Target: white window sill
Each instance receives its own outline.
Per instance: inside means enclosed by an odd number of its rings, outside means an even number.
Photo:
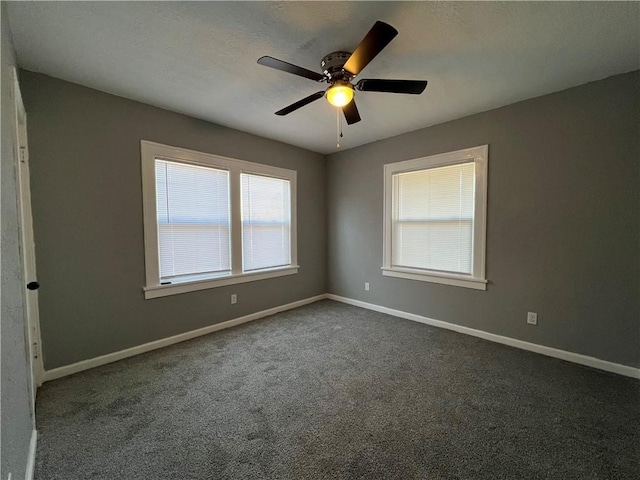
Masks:
[[[145,299],[149,299],[207,289],[236,284],[267,279],[294,274],[298,273],[299,266],[297,265],[245,273],[203,280],[184,282],[166,285],[148,286],[143,288]]]
[[[465,275],[449,274],[433,272],[427,272],[419,270],[405,269],[395,267],[393,268],[388,268],[382,267],[383,275],[386,276],[416,280],[468,288],[480,290],[486,290],[487,280],[483,279],[478,279]]]

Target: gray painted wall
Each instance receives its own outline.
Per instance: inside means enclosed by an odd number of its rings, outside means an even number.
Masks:
[[[327,164],[321,155],[34,73],[22,71],[22,84],[29,120],[34,225],[36,234],[45,369],[50,369],[202,327],[289,302],[329,292],[511,337],[633,366],[640,366],[640,307],[639,302],[640,220],[637,214],[640,147],[640,74],[635,72],[483,113],[332,155]],[[149,140],[297,170],[299,177],[299,255],[302,268],[298,275],[150,300],[143,299],[144,269],[139,139]],[[484,144],[490,143],[487,271],[490,283],[486,292],[382,276],[382,166],[387,163]],[[526,311],[539,313],[539,326],[526,326]],[[229,294],[238,293],[239,304],[230,306]],[[363,282],[371,282],[371,292],[364,293]]]
[[[510,337],[636,367],[640,366],[640,237],[639,228],[640,132],[640,72],[634,72],[442,124],[328,156],[329,291],[335,294]],[[481,291],[382,276],[383,204],[383,164],[390,163],[489,143],[487,263],[488,290]],[[537,327],[526,324],[527,311],[539,312]],[[364,282],[371,283],[371,292],[364,292]]]
[[[35,73],[22,71],[21,80],[27,114],[32,178],[32,199],[39,281],[40,316],[45,369],[51,369],[203,327],[326,292],[326,209],[325,160],[323,156],[274,141],[258,137]],[[140,152],[140,139],[296,170],[298,174],[298,253],[300,272],[296,275],[148,300],[143,299],[142,288],[145,282]],[[230,305],[230,293],[238,293],[238,304]]]
[[[17,176],[13,152],[15,141],[15,123],[14,104],[10,92],[12,88],[12,68],[15,64],[15,56],[6,15],[6,5],[3,1],[0,6],[1,38],[1,168],[1,317],[0,327],[1,347],[1,451],[0,478],[6,479],[10,472],[13,479],[24,478],[33,426],[28,380],[28,363],[26,333],[25,297],[19,229]]]

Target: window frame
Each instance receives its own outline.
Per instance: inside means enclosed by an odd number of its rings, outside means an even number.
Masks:
[[[146,284],[143,288],[145,298],[148,299],[229,285],[278,277],[298,273],[299,266],[297,262],[297,172],[292,170],[171,146],[145,140],[141,140],[141,154],[145,264],[145,276]],[[229,183],[231,226],[230,234],[231,254],[231,273],[220,277],[182,282],[161,286],[159,270],[159,256],[155,164],[156,159],[220,169],[229,171]],[[290,182],[290,204],[291,226],[290,233],[291,265],[247,272],[242,272],[242,199],[240,179],[241,172],[283,179]]]
[[[383,258],[382,275],[387,276],[456,286],[480,290],[486,290],[487,281],[485,269],[486,257],[487,180],[488,164],[488,144],[470,148],[388,164],[384,164],[384,219]],[[393,266],[392,261],[393,176],[397,174],[430,169],[464,163],[470,163],[472,160],[475,165],[474,224],[473,233],[473,256],[472,271],[470,275],[415,268]]]

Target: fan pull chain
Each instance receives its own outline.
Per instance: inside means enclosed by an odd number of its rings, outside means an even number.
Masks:
[[[337,116],[336,115],[337,133],[337,148],[340,148],[340,125],[339,108],[336,108],[336,112]]]
[[[342,130],[341,115],[340,117],[341,108],[337,106],[336,110],[337,114],[337,148],[340,148],[340,140],[343,136]]]

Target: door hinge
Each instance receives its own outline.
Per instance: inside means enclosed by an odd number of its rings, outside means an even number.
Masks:
[[[20,147],[19,152],[20,150],[20,160],[21,162],[25,162],[26,160],[26,148],[24,147]]]
[[[39,358],[39,346],[37,342],[33,342],[33,355],[35,359]]]

